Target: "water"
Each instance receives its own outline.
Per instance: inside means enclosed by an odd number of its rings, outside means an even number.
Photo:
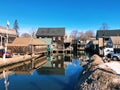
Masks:
[[[79,76],[83,68],[80,65],[81,61],[77,58],[71,58],[71,56],[67,56],[67,58],[64,58],[66,57],[62,55],[58,55],[52,56],[51,55],[46,57],[43,59],[47,61],[46,62],[42,67],[40,67],[36,64],[39,64],[39,61],[35,62],[37,63],[34,62],[34,68],[33,66],[33,62],[27,62],[22,65],[23,64],[17,64],[15,68],[11,68],[9,67],[8,71],[7,68],[3,70],[3,69],[1,70],[0,77],[0,90],[74,90],[74,88],[78,81]],[[38,67],[35,67],[36,66]]]

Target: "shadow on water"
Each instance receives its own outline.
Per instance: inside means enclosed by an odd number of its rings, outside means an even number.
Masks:
[[[39,67],[40,60],[27,62],[23,64],[17,64],[15,68],[15,65],[14,68],[8,69],[9,70],[5,72],[9,79],[6,80],[9,82],[9,86],[8,84],[7,89],[5,89],[5,86],[4,81],[5,81],[4,77],[2,77],[0,77],[0,90],[70,90],[74,90],[74,88],[78,81],[79,76],[83,69],[84,68],[80,66],[81,62],[80,57],[84,57],[84,54],[77,55],[77,56],[69,54],[65,55],[63,54],[61,54],[57,55],[49,55],[44,58],[43,61],[46,60],[47,62],[43,65]],[[2,73],[0,73],[1,76],[2,76]],[[0,70],[2,71],[1,68]]]

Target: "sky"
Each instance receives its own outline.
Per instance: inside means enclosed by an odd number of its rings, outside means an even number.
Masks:
[[[13,27],[14,22],[17,18],[19,26],[19,31],[20,33],[29,32],[33,30],[37,30],[40,27],[65,27],[65,28],[68,34],[69,33],[74,30],[82,31],[84,32],[88,30],[92,30],[95,31],[99,29],[102,25],[102,23],[106,23],[108,25],[109,29],[120,29],[120,0],[0,0],[0,26],[5,26],[6,28],[6,21],[9,20],[10,22],[10,28],[14,28]]]

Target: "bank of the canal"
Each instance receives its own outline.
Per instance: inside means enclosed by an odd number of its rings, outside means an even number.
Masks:
[[[84,69],[79,78],[79,83],[77,85],[75,90],[120,90],[120,68],[119,70],[120,62],[118,61],[113,61],[106,63],[103,62],[102,58],[97,55],[95,55],[94,54],[93,59],[94,60],[86,61],[87,62],[83,64],[85,65],[83,65]]]

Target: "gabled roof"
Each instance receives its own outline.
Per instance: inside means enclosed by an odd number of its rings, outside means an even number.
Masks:
[[[120,44],[120,36],[112,36],[110,37],[111,39],[113,44],[115,45],[116,44]]]
[[[39,39],[25,38],[17,38],[12,42],[14,43],[7,45],[10,46],[23,46],[36,45],[46,45],[46,43],[42,41],[39,40]]]
[[[116,36],[120,36],[120,29],[116,30],[97,30],[96,39],[97,39],[104,36],[105,37]]]
[[[46,45],[46,42],[43,41],[38,39],[31,39],[33,40],[29,43],[32,45]]]
[[[38,30],[36,34],[37,37],[40,37],[45,36],[43,37],[48,36],[64,36],[65,34],[65,28],[38,28]]]

